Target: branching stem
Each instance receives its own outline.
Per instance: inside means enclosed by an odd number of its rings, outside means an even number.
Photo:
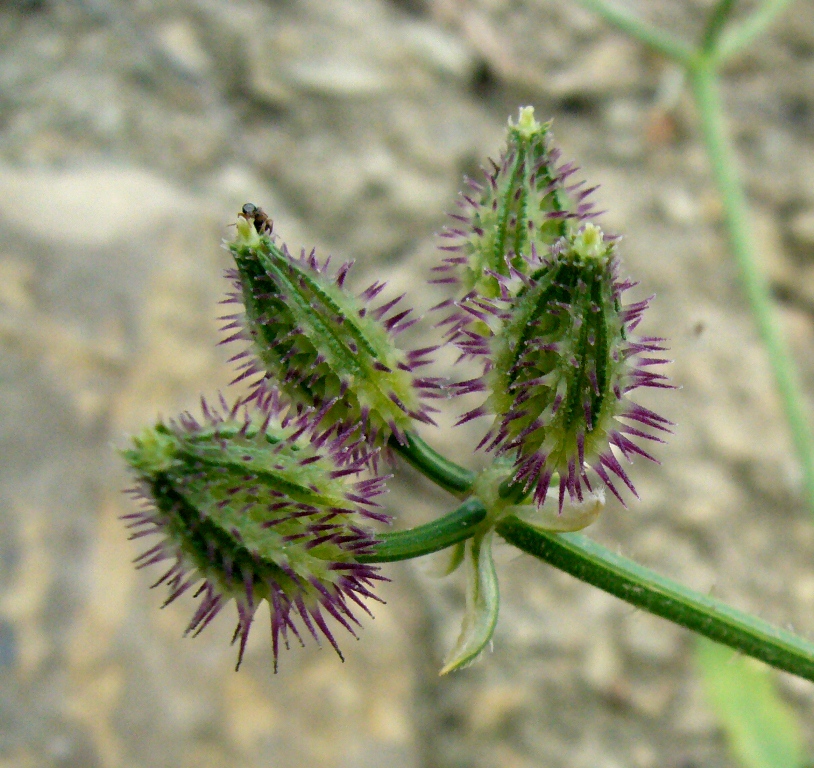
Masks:
[[[710,53],[716,49],[725,25],[734,7],[735,0],[718,0],[709,15],[707,23],[702,39],[701,48],[706,53]]]
[[[723,34],[715,52],[716,60],[721,63],[744,49],[771,24],[774,20],[787,6],[791,4],[792,0],[764,0],[761,6],[749,16],[747,20]]]
[[[727,136],[719,87],[718,71],[725,60],[746,46],[775,19],[792,0],[767,0],[743,22],[731,30],[724,29],[733,7],[733,0],[719,0],[710,13],[700,46],[693,49],[604,0],[578,0],[583,6],[593,10],[614,26],[669,58],[683,65],[688,75],[701,123],[702,133],[714,181],[720,197],[731,251],[739,267],[743,286],[768,356],[802,471],[805,493],[810,509],[814,512],[814,440],[809,424],[810,417],[805,407],[797,369],[780,329],[773,303],[769,284],[760,267],[749,223],[749,210],[731,144]]]
[[[514,517],[509,517],[497,523],[496,530],[506,541],[521,550],[654,615],[659,616],[780,669],[814,681],[814,644],[722,602],[684,586],[611,551],[581,534],[544,532]],[[410,559],[432,553],[466,540],[481,530],[488,511],[479,499],[471,498],[455,510],[432,522],[408,530],[382,534],[374,554],[359,558],[360,562],[377,563]]]
[[[659,29],[650,26],[634,15],[604,0],[577,0],[584,7],[595,12],[613,26],[668,58],[688,67],[695,54],[692,47],[675,37]]]
[[[780,330],[772,304],[769,284],[759,267],[749,226],[748,206],[725,127],[717,71],[724,60],[749,44],[791,0],[768,0],[733,32],[724,29],[734,4],[733,0],[718,0],[711,14],[698,50],[603,0],[578,0],[614,26],[679,64],[687,71],[700,117],[702,132],[713,175],[723,206],[725,223],[733,254],[739,266],[745,291],[767,352],[803,469],[807,497],[814,510],[814,446],[795,367]],[[559,534],[542,531],[513,516],[497,522],[496,531],[508,542],[527,553],[640,608],[785,671],[814,681],[814,644],[708,596],[700,594],[612,552],[581,534]],[[421,556],[465,540],[481,529],[489,512],[478,498],[470,498],[454,511],[424,526],[383,536],[374,555],[367,557],[366,562],[384,562]],[[471,492],[476,475],[443,457],[414,435],[408,435],[407,445],[390,444],[400,455],[439,486],[462,497]],[[525,493],[507,477],[500,488],[500,497],[522,497]]]
[[[415,558],[436,552],[465,540],[473,536],[479,524],[486,518],[487,510],[478,498],[472,498],[450,513],[428,523],[408,530],[378,534],[379,541],[375,549],[375,554],[359,557],[358,561],[368,563],[396,561]]]

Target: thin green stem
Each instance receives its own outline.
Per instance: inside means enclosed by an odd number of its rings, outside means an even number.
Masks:
[[[435,552],[453,545],[473,536],[479,524],[485,519],[487,511],[480,499],[472,498],[453,511],[442,517],[423,525],[408,530],[379,534],[374,554],[358,557],[359,562],[371,563],[396,561],[418,557]]]
[[[670,59],[688,67],[695,56],[693,48],[682,41],[663,31],[648,25],[634,15],[602,0],[577,0],[582,6],[599,14],[610,24]]]
[[[780,330],[773,306],[768,282],[759,266],[750,229],[747,202],[736,168],[735,159],[727,137],[717,78],[711,63],[700,61],[690,71],[690,78],[701,121],[703,135],[715,182],[721,198],[731,248],[740,269],[742,282],[762,339],[765,345],[802,469],[806,495],[810,506],[814,510],[814,445],[795,365]]]
[[[722,36],[715,50],[715,57],[717,62],[722,62],[745,48],[772,23],[777,16],[790,4],[793,0],[765,0],[761,6],[755,11],[741,24],[733,28]]]
[[[719,0],[716,4],[709,15],[702,39],[702,50],[708,54],[714,51],[717,45],[727,20],[732,12],[735,0]]]
[[[415,434],[406,432],[407,444],[402,444],[392,437],[389,442],[390,447],[400,455],[414,467],[437,485],[454,494],[464,496],[469,492],[476,478],[476,473],[466,469],[449,460],[436,451]]]
[[[543,532],[511,516],[497,525],[497,531],[506,541],[527,553],[638,607],[787,672],[814,681],[814,644],[713,598],[696,592],[616,554],[581,534],[556,534]]]

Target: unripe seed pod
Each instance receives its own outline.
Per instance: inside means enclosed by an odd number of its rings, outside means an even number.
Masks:
[[[605,235],[592,221],[598,215],[588,198],[594,189],[569,181],[578,168],[572,163],[557,165],[560,152],[551,146],[550,125],[537,123],[531,107],[522,108],[517,124],[509,123],[506,149],[483,186],[469,182],[474,191],[463,194],[456,226],[441,234],[451,255],[436,270],[446,275],[436,282],[460,284],[461,296],[438,305],[454,307],[442,324],[447,326],[447,339],[461,351],[461,357],[483,361],[483,375],[449,386],[453,394],[489,393],[485,402],[462,416],[458,424],[491,414],[495,421],[480,446],[515,459],[515,480],[543,505],[553,476],[558,473],[560,510],[566,491],[572,501],[583,501],[583,486],[591,488],[586,471],[590,467],[621,501],[610,475],[614,475],[636,493],[612,448],[629,461],[636,454],[655,460],[630,438],[661,440],[651,432],[666,432],[671,422],[628,400],[628,393],[638,387],[670,387],[664,376],[652,372],[648,367],[669,361],[644,355],[664,350],[662,338],[634,338],[631,334],[649,300],[622,307],[621,294],[634,284],[619,280],[614,236]]]
[[[197,635],[232,598],[237,603],[238,621],[233,641],[239,641],[238,668],[242,659],[255,612],[263,599],[269,603],[275,672],[281,639],[287,648],[289,631],[302,643],[297,617],[319,644],[318,630],[340,653],[323,611],[355,635],[351,603],[370,613],[362,599],[377,599],[371,590],[372,582],[382,579],[375,566],[357,562],[357,557],[369,553],[376,540],[369,521],[389,521],[372,499],[383,491],[384,478],[356,479],[367,457],[341,437],[324,443],[320,452],[311,444],[316,435],[307,417],[285,418],[276,400],[262,413],[252,415],[224,403],[220,411],[203,402],[204,419],[200,422],[187,413],[176,420],[144,430],[123,455],[139,480],[131,493],[144,503],[143,510],[125,515],[134,538],[160,533],[164,538],[137,558],[138,568],[169,559],[171,566],[153,585],[166,584],[170,590],[165,606],[196,585],[200,603],[186,630]]]
[[[226,300],[242,303],[245,311],[221,318],[228,321],[224,329],[232,333],[223,343],[245,338],[252,347],[234,356],[233,361],[243,359],[242,372],[235,381],[254,378],[253,395],[261,404],[272,389],[279,389],[297,408],[319,408],[323,426],[339,430],[358,428],[372,446],[383,446],[391,435],[401,443],[414,420],[434,424],[424,398],[437,396],[437,380],[416,376],[415,371],[430,362],[428,357],[434,346],[405,353],[394,344],[394,336],[414,324],[410,310],[394,310],[401,297],[373,309],[369,304],[386,285],[376,282],[356,297],[346,289],[345,282],[351,263],[343,264],[332,276],[328,271],[328,259],[322,264],[313,253],[293,257],[285,246],[277,246],[266,216],[257,230],[256,207],[248,214],[244,211],[238,219],[236,240],[229,245],[237,268],[227,274],[234,280],[235,292]]]
[[[584,183],[573,183],[572,177],[578,169],[573,163],[558,164],[561,152],[551,144],[550,124],[535,121],[533,107],[521,108],[517,123],[508,122],[506,148],[497,163],[491,162],[492,169],[485,169],[483,184],[467,179],[468,189],[462,193],[459,202],[460,212],[451,216],[455,223],[441,232],[441,250],[449,254],[434,271],[443,275],[430,282],[459,285],[459,294],[455,309],[442,324],[448,326],[448,337],[455,341],[461,341],[463,329],[483,335],[489,322],[489,306],[481,300],[505,297],[506,288],[500,279],[515,274],[529,275],[536,269],[539,262],[538,253],[544,255],[552,244],[569,231],[569,225],[582,222],[596,215],[589,197],[593,189],[584,188]],[[479,354],[478,349],[468,349],[464,344],[463,351],[470,356]],[[451,306],[451,299],[438,307]]]
[[[571,500],[583,500],[583,485],[592,490],[586,471],[590,467],[624,504],[610,476],[615,475],[635,494],[636,490],[610,446],[630,461],[635,454],[656,460],[629,438],[634,437],[662,441],[642,428],[668,433],[671,422],[628,399],[629,392],[639,387],[672,388],[663,375],[651,372],[648,367],[669,361],[644,355],[665,350],[661,339],[631,335],[650,299],[623,306],[620,295],[633,284],[618,280],[614,243],[606,240],[598,227],[589,223],[558,241],[534,278],[523,278],[520,289],[512,289],[516,297],[498,310],[499,328],[489,340],[492,365],[483,382],[489,394],[484,405],[465,415],[461,422],[490,413],[495,415],[494,424],[480,445],[501,455],[515,456],[515,480],[528,488],[534,487],[537,504],[544,503],[553,474],[558,472],[560,509],[567,491]]]

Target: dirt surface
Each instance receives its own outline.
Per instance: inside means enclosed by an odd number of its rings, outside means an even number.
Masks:
[[[244,201],[264,206],[285,242],[356,260],[357,285],[383,275],[423,313],[442,296],[424,281],[438,258],[436,237],[463,177],[499,151],[506,119],[526,103],[554,121],[556,139],[598,191],[606,227],[623,234],[624,269],[640,281],[639,296],[658,294],[642,327],[671,339],[678,392],[647,400],[679,425],[658,467],[639,465],[632,471],[642,499],[627,510],[612,502],[590,535],[662,573],[814,638],[814,531],[769,372],[722,236],[720,214],[690,104],[673,69],[568,0],[222,0],[111,1],[7,0],[0,5],[0,517],[0,767],[40,766],[185,768],[266,766],[476,768],[714,768],[734,765],[693,672],[691,636],[528,558],[500,558],[502,604],[493,650],[471,669],[438,679],[441,658],[457,634],[463,603],[460,579],[435,580],[420,562],[387,567],[386,600],[340,660],[328,649],[292,649],[273,676],[268,633],[256,628],[241,672],[235,673],[229,616],[194,641],[181,639],[192,601],[159,611],[162,596],[146,588],[159,574],[134,571],[130,561],[141,549],[127,538],[117,515],[129,509],[120,492],[127,478],[113,449],[159,413],[170,416],[231,379],[214,321],[228,257],[218,246]],[[727,72],[724,97],[754,212],[752,224],[810,398],[814,388],[814,4],[801,0]],[[405,470],[388,499],[402,526],[426,520],[449,508],[451,501]],[[687,38],[698,34],[708,1],[679,2],[628,2],[628,6]],[[814,719],[814,686],[782,675],[781,691],[809,728]],[[484,426],[424,433],[429,442],[457,457]],[[444,353],[435,372],[450,375],[453,354]],[[463,407],[451,404],[447,425]]]

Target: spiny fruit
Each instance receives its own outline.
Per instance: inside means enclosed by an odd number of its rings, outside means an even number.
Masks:
[[[465,330],[472,328],[475,333],[483,332],[489,310],[488,300],[505,296],[506,287],[503,278],[536,270],[539,259],[553,243],[568,232],[569,224],[584,222],[597,215],[589,198],[595,188],[586,188],[584,182],[573,182],[573,176],[579,170],[574,163],[559,163],[562,152],[552,144],[550,124],[536,121],[532,107],[521,108],[517,124],[509,120],[505,150],[497,162],[491,161],[491,169],[485,169],[482,184],[466,178],[468,189],[459,196],[459,213],[451,214],[454,224],[441,232],[443,243],[439,248],[448,254],[434,271],[442,275],[430,282],[456,286],[458,297],[444,302],[436,308],[453,307],[452,312],[440,325],[446,325],[448,338],[458,343],[466,354],[479,354],[467,349]]]
[[[378,281],[356,296],[344,286],[351,264],[345,263],[332,275],[329,271],[329,259],[321,263],[313,252],[293,257],[285,245],[277,246],[267,216],[258,220],[258,208],[246,206],[238,219],[236,240],[229,244],[237,268],[227,274],[234,282],[234,292],[225,300],[243,304],[242,312],[225,316],[225,330],[232,334],[223,343],[243,339],[251,342],[251,347],[233,356],[232,361],[242,360],[242,371],[235,381],[254,377],[252,397],[261,401],[277,388],[298,408],[319,408],[325,426],[334,426],[338,433],[346,429],[357,429],[371,446],[380,447],[391,437],[404,444],[406,432],[415,421],[434,424],[426,398],[438,397],[437,379],[417,376],[415,370],[431,362],[429,356],[437,347],[430,347],[404,352],[395,345],[393,337],[413,324],[410,309],[394,310],[402,296],[374,308],[369,305],[386,286]]]
[[[649,369],[670,361],[647,355],[664,351],[663,339],[651,337],[635,338],[632,333],[649,303],[649,299],[622,306],[621,294],[633,284],[619,280],[614,242],[607,242],[598,226],[588,223],[555,244],[536,277],[527,279],[508,309],[500,310],[501,326],[491,339],[492,365],[484,379],[484,388],[489,394],[484,405],[463,417],[462,422],[486,413],[494,414],[494,424],[481,443],[491,450],[515,457],[515,479],[527,488],[534,487],[537,504],[543,504],[554,473],[558,473],[560,508],[567,491],[571,500],[583,501],[582,484],[592,490],[586,471],[590,467],[620,501],[624,502],[610,476],[615,475],[636,495],[635,487],[613,451],[614,446],[627,461],[637,455],[656,460],[630,438],[662,441],[654,432],[669,432],[670,421],[631,401],[628,394],[640,387],[671,388],[665,376]]]
[[[550,125],[537,123],[530,107],[521,109],[517,124],[509,123],[506,150],[481,185],[474,185],[475,194],[463,194],[458,224],[441,235],[452,243],[443,248],[454,253],[441,264],[442,281],[459,286],[459,298],[439,304],[454,308],[441,325],[448,325],[447,337],[466,357],[482,361],[484,374],[452,385],[452,394],[487,393],[486,401],[462,416],[458,424],[491,414],[494,423],[479,446],[515,460],[514,479],[542,505],[554,476],[558,476],[560,509],[567,491],[572,500],[583,501],[583,487],[591,488],[587,472],[590,468],[621,501],[613,476],[637,493],[617,456],[630,460],[636,454],[655,461],[633,438],[661,441],[657,434],[668,432],[672,422],[629,400],[629,393],[640,387],[671,388],[665,377],[650,368],[670,361],[648,355],[665,351],[662,339],[632,335],[650,299],[622,306],[622,294],[635,284],[618,278],[617,237],[605,234],[592,220],[598,215],[587,198],[594,189],[567,181],[577,169],[570,163],[558,166],[559,151],[551,146]]]
[[[173,421],[145,429],[123,455],[137,477],[137,486],[129,491],[143,502],[143,509],[123,516],[133,531],[131,539],[158,533],[164,538],[136,559],[139,568],[167,560],[172,565],[153,585],[166,584],[170,590],[165,606],[196,585],[201,600],[186,630],[198,635],[231,599],[237,604],[238,620],[233,642],[239,641],[238,667],[242,659],[254,615],[261,601],[269,602],[275,672],[281,639],[287,648],[289,631],[302,643],[296,618],[319,643],[318,629],[339,654],[339,649],[323,611],[354,635],[352,604],[370,613],[363,599],[377,599],[371,590],[373,582],[382,579],[375,566],[359,563],[356,558],[369,552],[377,540],[368,523],[388,520],[373,499],[384,491],[384,477],[357,478],[369,457],[343,435],[327,440],[315,427],[311,412],[290,419],[276,397],[269,400],[265,411],[252,412],[238,404],[230,408],[221,397],[221,408],[214,408],[202,400],[203,420],[186,413]]]

